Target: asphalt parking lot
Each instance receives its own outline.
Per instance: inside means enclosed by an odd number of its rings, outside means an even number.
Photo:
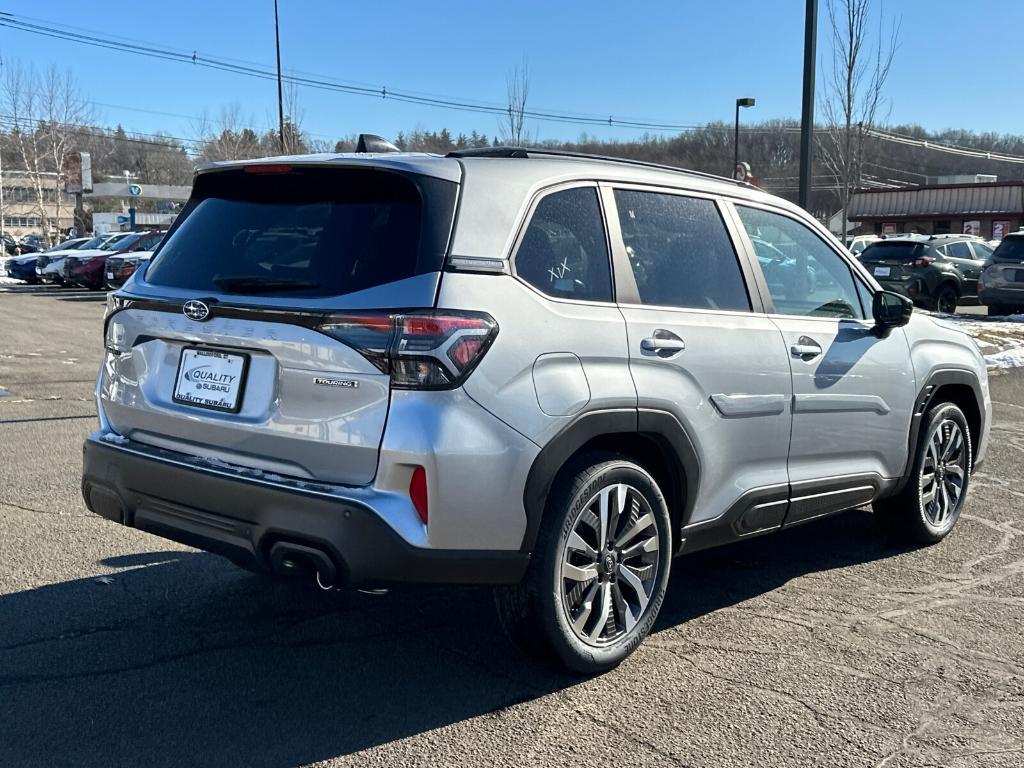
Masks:
[[[942,544],[924,550],[894,549],[879,536],[869,513],[859,510],[770,537],[674,561],[671,589],[653,636],[614,673],[583,681],[523,658],[502,639],[485,589],[407,588],[385,594],[319,593],[265,581],[222,560],[103,520],[86,512],[79,493],[81,441],[96,425],[91,392],[101,353],[102,294],[0,287],[0,766],[136,766],[447,765],[922,766],[1021,766],[1024,762],[1024,527],[1019,517],[1024,493],[1024,372],[992,377],[995,419],[990,459],[976,478],[959,528]]]

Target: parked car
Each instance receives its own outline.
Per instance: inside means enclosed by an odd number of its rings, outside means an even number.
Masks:
[[[146,250],[133,252],[123,255],[117,255],[108,257],[105,268],[105,287],[109,290],[114,290],[122,287],[137,270],[144,267],[149,262],[153,255],[153,250]]]
[[[31,243],[33,242],[19,241],[5,231],[2,237],[4,251],[9,255],[14,256],[37,252],[40,248]]]
[[[883,238],[876,235],[859,235],[852,238],[849,243],[849,251],[857,257],[870,245],[878,241]]]
[[[14,279],[18,279],[30,284],[35,284],[39,282],[35,269],[36,261],[36,255],[33,253],[25,255],[15,256],[8,257],[5,261],[4,267],[7,276]]]
[[[887,238],[870,245],[861,253],[860,260],[884,288],[905,295],[921,307],[945,313],[954,313],[962,297],[976,298],[978,279],[985,261],[991,254],[991,250],[980,238],[958,235],[937,235],[932,236],[903,236]]]
[[[74,252],[87,245],[93,239],[88,237],[81,237],[66,240],[48,249],[37,254],[36,263],[36,273],[41,282],[60,282],[59,269],[59,262],[68,254]],[[55,268],[47,270],[50,265],[56,263]]]
[[[29,234],[21,238],[20,243],[23,253],[27,253],[26,247],[32,249],[36,252],[43,251],[46,247],[46,243],[43,237],[37,234]]]
[[[112,255],[140,250],[151,250],[164,234],[160,232],[128,232],[109,240],[99,248],[97,253],[86,255],[69,255],[65,260],[62,273],[67,284],[80,286],[95,290],[103,289],[105,282],[105,269],[107,258]]]
[[[149,268],[108,298],[97,398],[100,428],[85,442],[82,491],[89,510],[117,522],[227,556],[243,566],[316,581],[324,588],[400,581],[494,584],[501,623],[517,640],[587,674],[610,669],[636,648],[657,619],[675,556],[771,532],[871,502],[882,525],[914,541],[933,544],[949,534],[960,515],[973,473],[988,453],[991,408],[985,361],[966,332],[914,310],[906,296],[886,291],[813,217],[791,203],[731,180],[640,163],[545,151],[487,148],[448,155],[363,154],[213,163],[198,168],[190,201]],[[752,235],[816,271],[816,289],[794,298],[767,282]]]
[[[984,267],[979,281],[978,296],[980,303],[988,306],[989,315],[1005,315],[1024,312],[1024,231],[1007,234]]]
[[[42,282],[64,284],[65,280],[65,261],[68,256],[74,256],[78,258],[87,258],[104,253],[100,248],[115,238],[122,238],[125,233],[110,233],[90,238],[74,247],[52,252],[46,252],[38,256],[36,271]]]

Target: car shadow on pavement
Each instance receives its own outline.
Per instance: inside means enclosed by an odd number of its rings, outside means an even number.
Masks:
[[[0,765],[143,765],[290,766],[346,755],[493,712],[577,684],[580,679],[520,655],[504,640],[493,613],[489,589],[408,586],[383,595],[352,592],[327,594],[251,575],[210,554],[175,551],[142,553],[102,561],[104,576],[59,583],[0,597]],[[675,629],[686,621],[768,591],[802,574],[860,563],[893,554],[875,532],[869,515],[856,512],[773,536],[674,561],[674,579],[655,631]],[[631,674],[632,660],[615,674]]]

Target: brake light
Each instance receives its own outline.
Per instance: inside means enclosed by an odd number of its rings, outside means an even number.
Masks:
[[[378,369],[391,376],[391,387],[401,389],[449,389],[460,385],[478,364],[497,335],[498,325],[487,313],[424,310],[397,314],[387,313],[368,313],[328,315],[318,324],[318,330],[357,350]]]
[[[421,466],[417,466],[414,470],[410,481],[409,492],[410,498],[414,506],[421,521],[426,525],[428,521],[428,501],[425,469]]]
[[[929,266],[933,262],[933,258],[929,257],[920,257],[909,262],[906,264],[912,268],[920,268]]]
[[[255,164],[253,165],[247,165],[243,167],[244,173],[257,174],[280,174],[292,172],[292,166],[287,164]]]

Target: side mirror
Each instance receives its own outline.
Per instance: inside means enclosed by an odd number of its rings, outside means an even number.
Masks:
[[[913,311],[913,302],[908,298],[898,293],[887,291],[880,291],[874,294],[873,303],[873,317],[878,327],[883,328],[890,328],[904,326],[908,323]]]

